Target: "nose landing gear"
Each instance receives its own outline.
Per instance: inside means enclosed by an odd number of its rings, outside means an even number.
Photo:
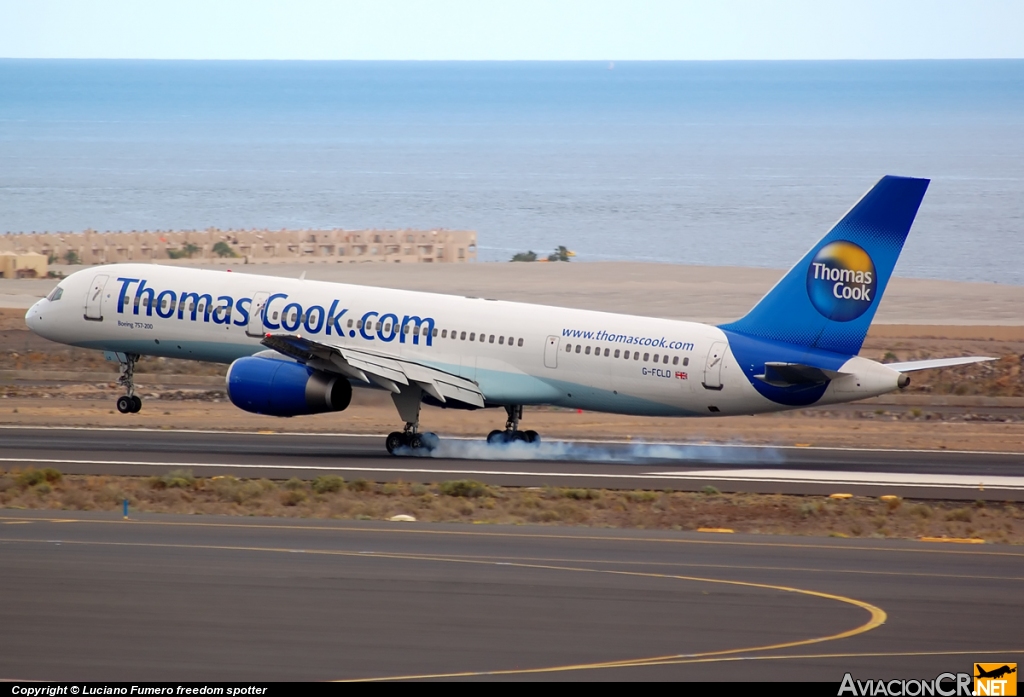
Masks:
[[[130,413],[138,413],[142,407],[142,399],[135,395],[134,374],[135,364],[140,356],[137,354],[118,354],[118,357],[124,355],[124,360],[120,362],[120,367],[121,373],[117,383],[125,388],[127,394],[118,398],[116,404],[118,411],[123,414]]]

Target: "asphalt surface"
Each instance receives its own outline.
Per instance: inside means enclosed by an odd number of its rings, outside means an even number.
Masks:
[[[466,477],[504,486],[554,486],[691,490],[712,486],[722,491],[811,494],[848,493],[873,496],[895,494],[910,498],[1024,500],[1024,456],[1015,453],[768,447],[577,442],[545,442],[541,446],[491,447],[478,440],[444,439],[435,457],[388,456],[379,436],[160,431],[121,429],[41,429],[5,427],[0,428],[0,468],[53,467],[70,474],[153,475],[184,467],[201,476],[231,475],[239,477],[312,478],[331,472],[352,479],[435,482]]]
[[[902,541],[863,541],[639,531],[286,520],[147,515],[125,522],[106,513],[0,512],[0,627],[0,678],[7,680],[324,680],[437,676],[512,679],[631,680],[820,680],[838,683],[847,670],[856,678],[931,678],[944,671],[970,671],[974,661],[1015,662],[1023,652],[1021,591],[1024,580],[1024,550],[1000,546],[973,547]]]

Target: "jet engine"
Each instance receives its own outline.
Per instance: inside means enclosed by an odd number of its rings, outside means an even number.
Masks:
[[[288,360],[257,356],[239,358],[230,365],[226,378],[228,397],[235,406],[253,413],[287,417],[341,411],[349,405],[352,397],[352,387],[345,377],[315,370],[304,365]]]

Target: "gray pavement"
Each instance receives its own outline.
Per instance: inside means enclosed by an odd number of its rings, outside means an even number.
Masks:
[[[1018,661],[1024,648],[1020,635],[1024,551],[1005,546],[961,547],[902,541],[869,541],[612,530],[285,520],[153,515],[126,522],[106,513],[2,511],[0,515],[0,625],[3,629],[0,678],[20,680],[321,680],[469,674],[473,678],[603,680],[839,680],[848,669],[858,678],[930,678],[943,671],[969,671],[973,661]]]
[[[1024,501],[1024,455],[1005,453],[898,450],[860,450],[820,448],[577,442],[547,442],[539,450],[490,448],[478,440],[444,439],[439,457],[388,457],[381,436],[161,431],[125,429],[43,429],[0,427],[0,468],[52,466],[68,474],[153,475],[184,467],[201,476],[231,475],[248,478],[312,478],[328,473],[377,481],[418,481],[428,483],[468,477],[496,485],[695,490],[712,485],[722,491],[811,494],[844,492],[873,496],[895,494],[910,498]]]

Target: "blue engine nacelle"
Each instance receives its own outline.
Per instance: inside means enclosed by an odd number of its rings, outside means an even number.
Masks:
[[[314,370],[304,365],[290,361],[258,356],[238,358],[230,366],[226,377],[228,398],[235,406],[253,413],[287,417],[344,410],[351,403],[352,387],[345,377]]]

